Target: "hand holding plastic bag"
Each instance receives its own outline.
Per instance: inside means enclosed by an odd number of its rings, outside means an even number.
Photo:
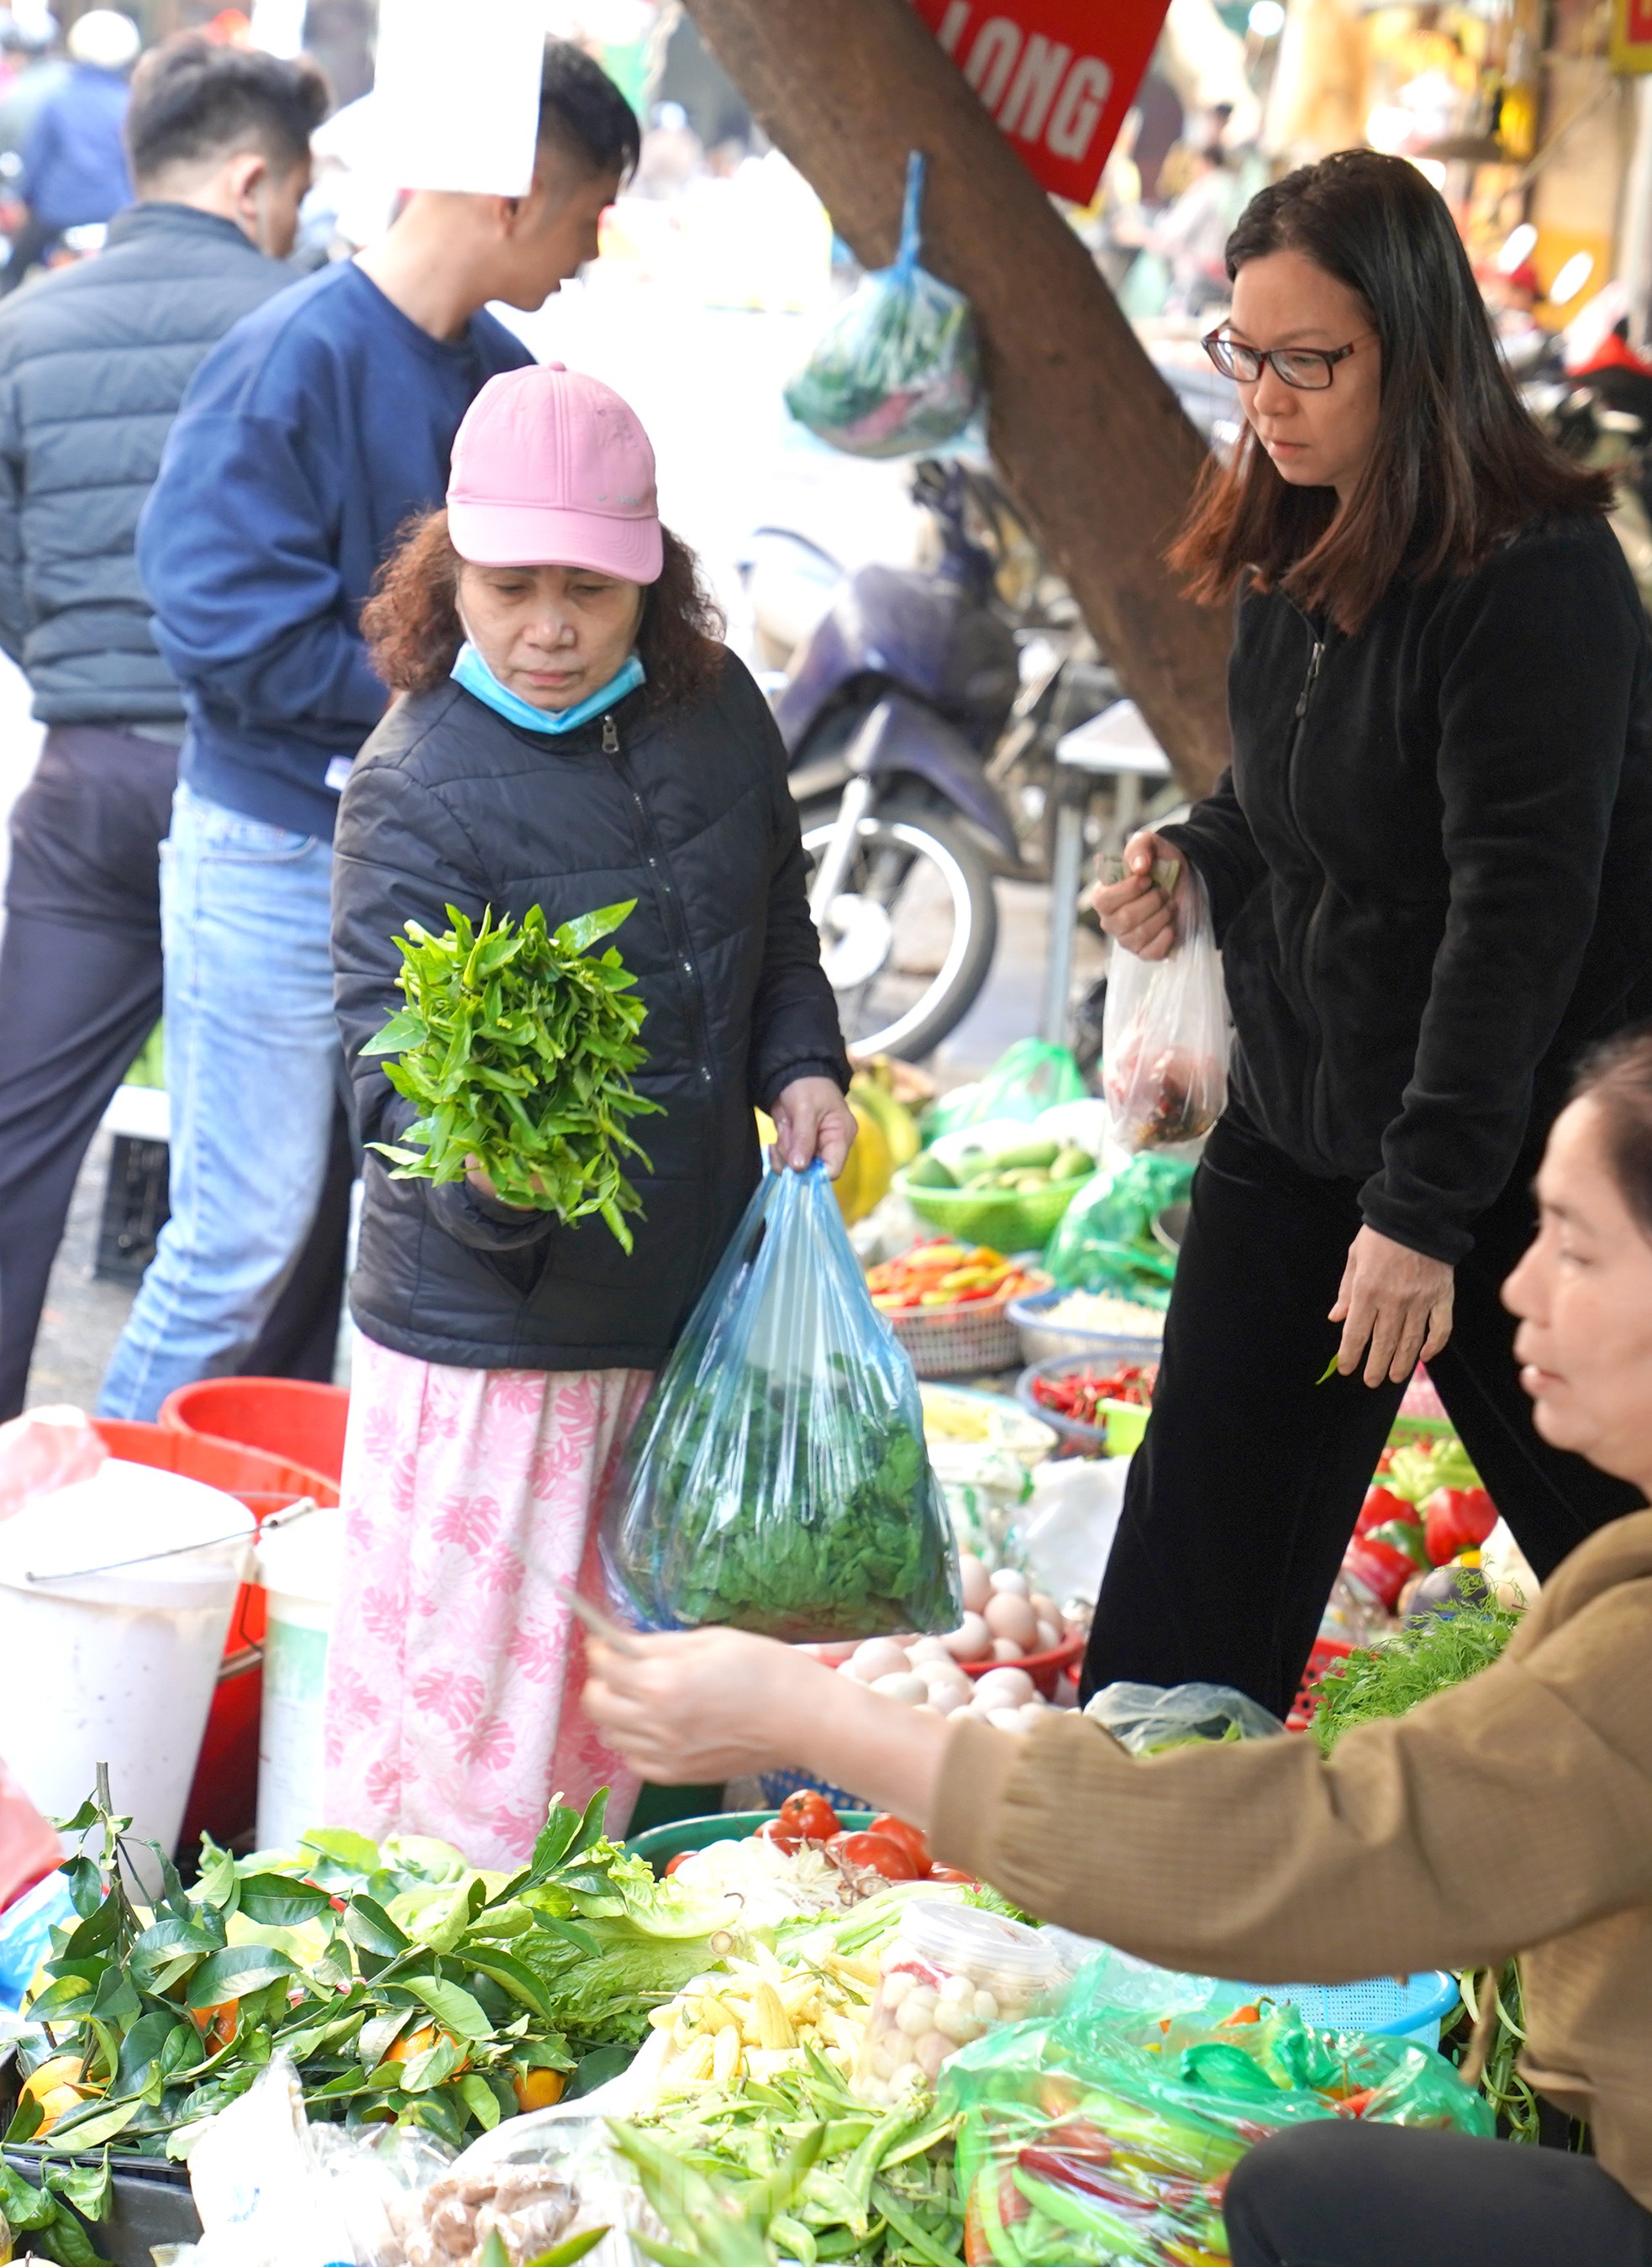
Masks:
[[[1103,1082],[1114,1137],[1127,1151],[1164,1148],[1199,1140],[1208,1134],[1226,1104],[1229,1031],[1222,972],[1203,883],[1188,867],[1178,883],[1175,902],[1177,942],[1166,958],[1150,963],[1116,945],[1110,957],[1103,1030]]]
[[[609,1581],[622,1609],[655,1629],[725,1624],[795,1642],[956,1628],[962,1612],[956,1553],[942,1497],[924,1450],[921,1407],[910,1365],[870,1300],[823,1168],[766,1175],[646,1406],[606,1493],[601,1544]]]
[[[804,367],[785,389],[786,403],[793,416],[828,444],[857,456],[882,459],[932,452],[963,432],[982,400],[982,379],[973,315],[967,298],[919,266],[924,159],[914,151],[909,161],[901,240],[894,265],[868,275],[819,339]]]

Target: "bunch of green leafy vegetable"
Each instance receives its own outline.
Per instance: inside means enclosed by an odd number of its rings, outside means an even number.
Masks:
[[[958,2267],[963,2227],[951,2168],[956,2118],[938,2113],[933,2099],[912,2099],[883,2111],[857,2101],[841,2074],[811,2048],[804,2068],[725,2090],[705,2088],[630,2124],[613,2124],[616,2146],[636,2168],[645,2197],[669,2231],[666,2245],[634,2232],[633,2241],[661,2267],[772,2267],[778,2252],[804,2266],[851,2257],[863,2267]]]
[[[46,2162],[38,2188],[0,2159],[0,2220],[11,2229],[14,2243],[26,2237],[28,2254],[58,2263],[58,2267],[97,2267],[101,2258],[82,2220],[96,2223],[107,2216],[112,2197],[112,2178],[106,2153],[96,2166]]]
[[[1322,1750],[1328,1754],[1345,1733],[1362,1723],[1402,1715],[1435,1693],[1459,1684],[1497,1660],[1520,1620],[1520,1615],[1489,1600],[1482,1605],[1465,1603],[1449,1615],[1431,1615],[1371,1647],[1358,1649],[1332,1665],[1318,1681],[1311,1729]]]
[[[734,1941],[718,1929],[719,1912],[669,1882],[642,1897],[632,1861],[603,1835],[606,1789],[583,1812],[554,1806],[527,1866],[512,1876],[479,1873],[444,1845],[401,1837],[380,1845],[344,1830],[317,1830],[290,1856],[237,1860],[205,1842],[201,1878],[188,1890],[157,1845],[148,1844],[163,1889],[152,1914],[135,1905],[123,1874],[132,1862],[127,1821],[112,1814],[106,1794],[84,1806],[66,1830],[105,1838],[99,1860],[81,1853],[65,1867],[79,1921],[59,1935],[29,2017],[48,2029],[51,2054],[75,2053],[89,2097],[53,2125],[41,2146],[58,2155],[103,2147],[176,2155],[187,2128],[236,2099],[277,2052],[292,2058],[312,2118],[422,2124],[454,2145],[518,2112],[518,2090],[535,2070],[576,2073],[576,2084],[598,2081],[628,2059],[645,2005],[664,1999]],[[634,1909],[642,1919],[620,1963],[596,1933]],[[32,2142],[43,2117],[32,2098],[18,2106],[4,2137],[7,2146]]]
[[[549,932],[541,908],[531,907],[518,925],[487,910],[479,928],[450,905],[451,929],[437,938],[413,921],[395,941],[405,959],[399,983],[408,1004],[365,1045],[367,1054],[400,1054],[385,1071],[393,1088],[422,1111],[396,1144],[373,1143],[396,1167],[391,1178],[454,1182],[479,1165],[506,1204],[552,1211],[565,1223],[599,1214],[628,1253],[634,1242],[624,1215],[641,1212],[640,1200],[622,1172],[624,1157],[650,1161],[627,1129],[626,1119],[661,1107],[635,1092],[630,1075],[647,1058],[635,1037],[647,1014],[616,948],[591,957],[591,946],[621,926],[635,900],[589,913]]]
[[[1481,1481],[1460,1439],[1452,1433],[1430,1441],[1404,1443],[1391,1453],[1386,1469],[1380,1473],[1378,1484],[1398,1497],[1421,1507],[1440,1487],[1471,1489],[1481,1486]]]
[[[824,1376],[782,1383],[753,1366],[738,1442],[721,1433],[709,1442],[704,1405],[685,1393],[663,1409],[666,1422],[651,1434],[647,1412],[638,1432],[648,1442],[648,1493],[659,1509],[642,1543],[650,1562],[641,1571],[643,1596],[659,1611],[688,1626],[720,1622],[791,1641],[951,1627],[958,1617],[950,1594],[945,1519],[921,1436],[899,1405],[869,1406],[834,1358]]]

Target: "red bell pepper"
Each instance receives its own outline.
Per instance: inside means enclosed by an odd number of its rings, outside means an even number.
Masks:
[[[1406,1583],[1419,1571],[1410,1556],[1369,1534],[1352,1540],[1343,1559],[1343,1569],[1365,1585],[1387,1611],[1391,1612]]]
[[[1395,1520],[1419,1526],[1421,1522],[1419,1513],[1413,1504],[1379,1484],[1373,1484],[1368,1491],[1355,1525],[1355,1533],[1362,1536],[1373,1529]]]
[[[1444,1487],[1436,1490],[1424,1504],[1425,1541],[1429,1560],[1435,1567],[1447,1563],[1463,1551],[1477,1547],[1486,1540],[1497,1522],[1498,1513],[1484,1488],[1461,1489]]]

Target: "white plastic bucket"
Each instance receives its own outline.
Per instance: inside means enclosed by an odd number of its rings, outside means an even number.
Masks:
[[[328,1647],[341,1574],[344,1539],[343,1514],[337,1508],[319,1509],[268,1531],[260,1539],[257,1564],[268,1602],[260,1742],[256,1841],[261,1849],[292,1849],[305,1831],[324,1823],[324,1701]]]
[[[243,1578],[255,1521],[236,1498],[173,1472],[110,1458],[92,1478],[38,1499],[0,1524],[0,1652],[9,1698],[4,1732],[7,1760],[32,1801],[48,1816],[71,1814],[93,1789],[98,1764],[107,1762],[114,1808],[132,1816],[134,1835],[174,1851],[196,1764],[237,1591]]]

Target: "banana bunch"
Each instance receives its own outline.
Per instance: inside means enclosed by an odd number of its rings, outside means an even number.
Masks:
[[[879,1973],[874,1963],[827,1952],[820,1960],[788,1968],[760,1941],[750,1959],[730,1958],[725,1971],[694,1979],[672,2003],[651,2012],[650,2025],[667,2035],[666,2051],[654,2075],[658,2100],[706,2085],[726,2087],[745,2078],[764,2082],[781,2072],[806,2068],[806,2048],[812,2047],[847,2076],[854,2067]]]

